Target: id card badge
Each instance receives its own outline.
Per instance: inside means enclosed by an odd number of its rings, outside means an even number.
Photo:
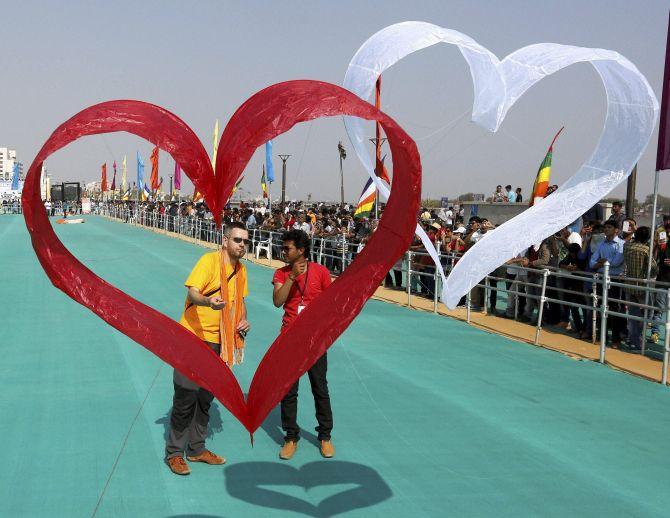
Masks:
[[[304,310],[306,306],[305,306],[301,304],[300,304],[297,309],[297,313],[298,315]]]
[[[665,243],[667,240],[667,234],[665,231],[661,231],[659,234],[659,240],[661,243]]]

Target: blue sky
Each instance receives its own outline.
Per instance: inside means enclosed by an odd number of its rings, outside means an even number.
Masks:
[[[86,106],[110,99],[133,98],[159,104],[186,120],[210,150],[214,121],[218,118],[223,126],[235,109],[258,90],[280,81],[309,78],[341,84],[351,56],[370,35],[389,24],[407,20],[423,20],[466,33],[501,57],[520,47],[544,41],[617,50],[638,66],[660,99],[669,4],[657,0],[635,1],[438,1],[412,2],[388,0],[381,2],[225,2],[221,1],[63,2],[1,1],[3,21],[2,44],[3,79],[0,83],[0,146],[15,147],[26,168],[46,138],[56,126]],[[553,133],[564,124],[566,128],[555,148],[553,182],[560,183],[569,177],[590,154],[599,136],[605,113],[604,89],[590,65],[575,65],[547,78],[528,92],[513,108],[498,134],[490,134],[469,121],[473,89],[465,62],[454,47],[439,45],[411,55],[384,74],[382,109],[397,120],[417,142],[423,159],[423,197],[453,196],[467,191],[491,193],[497,184],[513,183],[527,194]],[[300,125],[275,141],[275,153],[289,153],[287,191],[290,198],[338,199],[339,195],[338,140],[349,147],[340,117]],[[147,158],[152,145],[133,136],[117,134],[86,138],[55,154],[46,164],[55,178],[88,181],[99,178],[100,164],[128,157],[130,179],[135,178],[134,156],[137,149]],[[655,134],[639,165],[637,197],[652,191],[657,138]],[[349,200],[357,198],[366,178],[352,151],[345,163],[345,194]],[[259,195],[261,151],[251,160],[242,187]],[[167,177],[174,165],[170,158],[161,153],[161,175]],[[661,193],[670,194],[670,171],[661,183]],[[614,192],[623,196],[625,186]]]

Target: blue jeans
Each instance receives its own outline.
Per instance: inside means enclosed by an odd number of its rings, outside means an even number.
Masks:
[[[663,323],[666,311],[666,293],[653,293],[650,299],[650,305],[655,306],[656,310],[653,312],[651,332],[654,333],[659,333],[659,330]]]

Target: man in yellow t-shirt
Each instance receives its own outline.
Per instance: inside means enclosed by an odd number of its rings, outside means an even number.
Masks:
[[[248,232],[243,223],[233,222],[225,227],[222,246],[220,250],[202,255],[184,284],[188,291],[184,311],[179,323],[200,338],[218,355],[222,355],[222,341],[224,352],[231,351],[224,359],[230,366],[241,361],[243,339],[250,328],[247,318],[244,300],[248,293],[246,269],[240,260],[246,252],[246,248],[249,243]],[[190,461],[219,465],[225,463],[225,459],[204,448],[209,419],[209,410],[214,397],[210,392],[199,386],[175,369],[173,378],[174,386],[173,406],[170,415],[170,427],[166,445],[166,461],[172,472],[181,475],[187,475],[191,472],[183,457]],[[222,269],[227,282],[222,286]],[[231,333],[226,333],[226,325],[230,325]],[[225,336],[222,340],[221,334],[222,329]]]

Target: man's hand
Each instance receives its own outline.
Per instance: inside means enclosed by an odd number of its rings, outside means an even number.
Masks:
[[[521,266],[526,267],[528,267],[530,263],[528,259],[528,258],[523,257],[520,262]]]
[[[237,330],[246,333],[250,330],[250,326],[249,322],[245,319],[241,319],[238,324],[237,326]]]
[[[664,261],[663,261],[666,266],[670,266],[670,259],[664,259]]]
[[[220,310],[224,308],[226,304],[226,300],[225,302],[220,296],[213,296],[208,298],[209,306],[212,309],[216,310]]]
[[[599,269],[603,267],[606,261],[605,259],[601,259],[595,263],[595,269]]]
[[[293,265],[291,274],[292,280],[306,272],[307,268],[307,263],[306,259],[301,261],[296,261]]]

